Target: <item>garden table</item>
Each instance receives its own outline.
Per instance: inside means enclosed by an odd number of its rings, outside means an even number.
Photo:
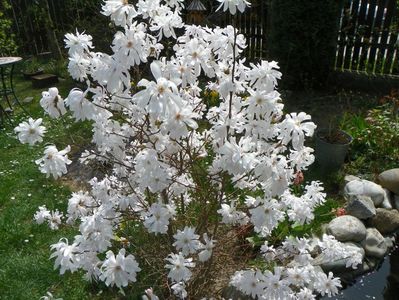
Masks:
[[[0,94],[0,121],[3,122],[3,116],[7,117],[11,121],[6,111],[1,102],[5,99],[10,109],[12,110],[12,105],[10,100],[10,96],[14,97],[14,102],[17,103],[26,113],[26,111],[21,104],[16,95],[14,89],[13,76],[15,64],[21,61],[23,59],[20,57],[0,57],[0,75],[1,79]]]

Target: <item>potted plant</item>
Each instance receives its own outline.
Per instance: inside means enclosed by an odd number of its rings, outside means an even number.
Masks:
[[[337,128],[330,128],[326,129],[320,129],[316,131],[315,138],[315,147],[316,161],[324,170],[328,170],[333,171],[337,170],[341,167],[344,162],[348,152],[349,146],[353,140],[352,136],[344,131]]]
[[[44,73],[44,71],[37,59],[33,58],[26,61],[25,60],[24,66],[22,72],[24,79],[28,80],[31,79],[32,76],[39,75]]]

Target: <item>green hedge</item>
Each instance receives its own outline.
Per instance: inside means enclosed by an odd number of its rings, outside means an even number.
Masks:
[[[10,12],[11,7],[9,3],[5,0],[0,0],[0,56],[14,55],[17,51],[17,47],[15,41],[15,37],[12,31],[12,21],[8,15]]]
[[[269,16],[271,19],[271,27],[269,39],[269,51],[271,59],[279,61],[282,71],[284,75],[282,84],[290,88],[314,88],[322,86],[325,82],[334,64],[340,8],[342,4],[342,0],[271,0],[271,10]]]

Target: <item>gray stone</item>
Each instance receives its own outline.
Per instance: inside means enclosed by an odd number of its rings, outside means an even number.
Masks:
[[[366,261],[363,261],[361,268],[361,274],[363,274],[370,271],[371,269],[369,265]]]
[[[351,267],[347,268],[346,265],[347,259],[339,259],[337,260],[329,261],[324,263],[320,263],[322,264],[320,265],[324,272],[334,272],[332,273],[342,272],[350,268]],[[316,257],[314,261],[314,263],[318,263],[318,257]]]
[[[345,185],[350,182],[354,180],[360,180],[360,178],[353,175],[346,175],[344,178],[344,183]]]
[[[335,275],[339,277],[340,277],[341,281],[342,282],[346,284],[350,284],[358,277],[370,271],[371,271],[371,269],[369,265],[366,261],[362,261],[364,262],[356,268],[358,269],[348,269],[341,273],[337,272],[336,273]]]
[[[399,210],[399,195],[394,194],[393,199],[394,207]]]
[[[346,270],[352,270],[352,266],[346,267],[346,266],[348,258],[344,258],[331,261],[332,260],[326,261],[323,258],[323,254],[320,254],[319,256],[315,258],[314,262],[316,263],[314,264],[320,264],[320,267],[324,270],[322,271],[327,272],[331,271],[335,273],[336,272],[343,272]],[[365,250],[359,245],[354,243],[348,242],[344,244],[348,247],[353,248],[355,248],[362,255],[362,259],[364,259],[365,255]]]
[[[395,168],[397,169],[393,169],[387,170],[381,173],[378,177],[379,183],[384,187],[396,194],[399,194],[399,168]]]
[[[381,186],[373,182],[366,180],[353,180],[346,185],[344,189],[344,193],[345,197],[348,197],[355,194],[358,195],[362,195],[369,196],[373,202],[375,206],[376,207],[377,207],[382,204],[386,197],[386,196],[385,192]]]
[[[384,188],[382,189],[385,191],[385,195],[386,195],[383,202],[382,202],[381,206],[382,208],[391,209],[393,208],[391,202],[391,193],[388,189]]]
[[[358,242],[362,240],[366,237],[366,228],[360,220],[355,217],[349,215],[345,215],[336,218],[331,221],[328,226],[327,231],[328,233],[333,235],[336,239],[342,242],[351,241]]]
[[[367,262],[369,266],[371,269],[375,269],[379,264],[381,261],[381,259],[373,257],[369,257],[367,260]]]
[[[385,237],[385,244],[386,244],[388,249],[392,248],[393,247],[395,242],[395,238],[393,236],[391,237]]]
[[[325,223],[321,225],[320,229],[322,234],[327,233],[328,228],[328,224],[326,223]]]
[[[387,246],[385,242],[385,239],[381,234],[376,228],[368,228],[367,231],[366,237],[361,243],[365,251],[367,256],[370,256],[379,258],[383,258],[387,251]]]
[[[356,195],[350,195],[349,197],[349,201],[347,204],[345,209],[348,215],[351,215],[359,219],[367,219],[371,217],[375,216],[376,212],[375,207],[373,202],[369,196],[359,195],[354,194]]]
[[[373,227],[377,228],[377,229],[380,233],[385,234],[393,232],[399,229],[399,211],[397,210],[390,210],[382,208],[377,208],[376,210],[376,214],[370,221],[370,225]]]
[[[27,97],[22,100],[23,103],[27,103],[27,104],[32,102],[34,98],[32,97]]]

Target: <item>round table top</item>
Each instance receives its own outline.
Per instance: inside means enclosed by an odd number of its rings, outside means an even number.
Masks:
[[[3,66],[16,63],[22,60],[22,58],[20,57],[0,57],[0,67]]]

